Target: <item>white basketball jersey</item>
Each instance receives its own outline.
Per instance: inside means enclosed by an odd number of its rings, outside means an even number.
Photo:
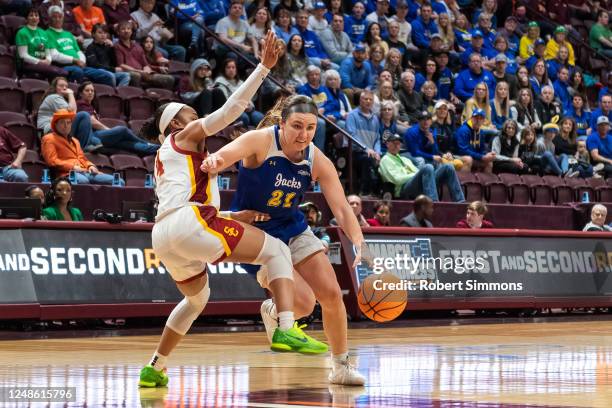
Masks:
[[[220,204],[220,200],[216,174],[212,176],[199,170],[203,159],[207,156],[207,152],[197,153],[184,150],[177,146],[174,140],[174,135],[178,132],[174,132],[167,137],[157,153],[155,165],[156,194],[159,200],[157,221],[175,209],[189,205],[207,205],[214,206],[218,211]]]

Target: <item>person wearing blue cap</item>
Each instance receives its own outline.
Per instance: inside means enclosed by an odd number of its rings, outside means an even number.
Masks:
[[[472,117],[461,126],[457,130],[454,136],[456,145],[456,149],[455,153],[462,156],[470,156],[473,160],[473,168],[479,168],[488,173],[492,173],[493,162],[496,156],[494,152],[486,152],[484,138],[479,131],[485,120],[486,114],[482,109],[475,109],[472,113]]]
[[[487,13],[483,13],[478,16],[478,22],[475,28],[482,32],[484,42],[483,47],[489,51],[493,51],[496,34],[494,29],[492,27],[492,16]]]
[[[329,23],[325,15],[327,8],[324,2],[320,1],[316,1],[313,5],[312,13],[308,20],[308,29],[316,33],[320,38],[324,31],[329,27]]]
[[[541,39],[537,39],[534,44],[533,54],[526,60],[524,62],[525,66],[531,71],[533,67],[537,61],[543,58],[545,51],[545,42]]]
[[[487,49],[484,47],[484,43],[483,34],[480,30],[476,29],[471,32],[471,42],[467,49],[461,54],[460,58],[463,68],[467,68],[469,64],[469,60],[471,55],[475,53],[481,55],[483,63],[487,63],[488,60],[494,58],[496,54],[493,50]]]
[[[454,93],[460,100],[464,102],[472,96],[474,92],[474,89],[478,83],[485,82],[488,86],[490,100],[494,97],[493,93],[495,88],[495,80],[490,72],[483,68],[482,63],[482,58],[480,54],[474,53],[469,56],[468,68],[462,71],[456,78],[455,82]]]
[[[422,49],[428,49],[430,46],[430,40],[432,35],[439,32],[437,26],[432,16],[433,12],[431,4],[426,3],[421,6],[421,15],[412,22],[412,35],[413,43],[418,47]]]

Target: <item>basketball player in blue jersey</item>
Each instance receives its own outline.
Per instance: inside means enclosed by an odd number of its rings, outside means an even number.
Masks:
[[[297,317],[310,314],[317,299],[322,307],[324,329],[332,350],[332,370],[329,376],[330,383],[346,385],[363,385],[366,379],[349,363],[347,339],[347,318],[340,288],[333,269],[318,238],[313,235],[298,207],[305,193],[313,181],[318,182],[329,206],[341,227],[358,250],[354,265],[360,262],[364,239],[358,222],[347,201],[336,171],[332,163],[312,142],[316,129],[318,108],[308,96],[296,95],[283,102],[282,109],[275,107],[268,117],[277,116],[276,125],[248,132],[209,156],[202,162],[201,169],[206,172],[217,173],[241,160],[238,185],[233,206],[236,210],[249,209],[269,214],[270,220],[254,224],[259,228],[287,243],[291,251],[295,282],[294,313]],[[262,315],[269,339],[277,326],[276,306],[271,299],[262,304]],[[262,287],[268,287],[268,270],[264,267],[257,272],[257,278]],[[251,274],[259,268],[246,268]]]

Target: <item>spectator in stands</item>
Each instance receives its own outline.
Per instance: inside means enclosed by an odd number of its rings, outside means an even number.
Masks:
[[[307,69],[307,83],[297,88],[297,93],[308,96],[313,100],[319,109],[320,113],[324,113],[324,106],[327,100],[327,96],[329,92],[324,85],[321,85],[321,71],[319,67],[311,64]],[[313,142],[322,151],[324,151],[325,145],[326,123],[320,116],[317,120],[317,126]]]
[[[46,195],[42,216],[45,220],[52,221],[83,221],[84,218],[81,212],[78,208],[72,206],[72,200],[73,196],[72,191],[72,185],[67,177],[58,177],[53,182],[50,189]]]
[[[469,56],[469,67],[461,72],[456,78],[455,82],[454,93],[460,100],[464,102],[468,99],[473,96],[474,89],[478,83],[485,82],[490,92],[492,92],[495,88],[495,81],[491,73],[482,67],[482,57],[478,54],[474,53]],[[491,93],[489,96],[494,97]]]
[[[115,45],[115,55],[118,66],[123,70],[129,72],[132,85],[137,86],[146,85],[152,87],[158,87],[173,90],[175,79],[170,75],[155,73],[153,69],[148,64],[144,51],[141,46],[131,39],[133,31],[131,22],[127,21],[119,23],[118,30],[119,41]]]
[[[405,59],[402,63],[403,66],[407,66],[407,61],[411,60],[410,59],[410,55],[414,52],[411,50],[409,51],[407,45],[401,41],[400,36],[400,23],[396,21],[391,21],[390,19],[388,26],[388,35],[385,39],[386,44],[388,45],[389,49],[394,48],[401,52],[399,53],[404,56]]]
[[[590,31],[589,38],[590,46],[598,52],[607,57],[612,59],[612,32],[609,27],[609,11],[602,9],[597,13],[597,23],[592,26]]]
[[[138,137],[130,129],[125,126],[117,126],[110,128],[102,123],[96,110],[98,105],[95,89],[92,82],[86,81],[80,85],[76,95],[78,112],[87,112],[89,115],[89,126],[86,119],[76,126],[84,127],[91,126],[93,137],[100,141],[104,147],[119,149],[129,151],[141,155],[151,155],[156,153],[160,146],[156,144],[149,143],[145,140]]]
[[[434,136],[431,128],[432,122],[432,115],[426,110],[419,112],[417,117],[418,123],[412,126],[405,131],[403,139],[404,145],[408,148],[409,152],[401,155],[412,161],[417,168],[422,168],[425,163],[433,164],[435,166],[443,161],[444,157],[452,161],[451,156],[447,153],[442,154],[439,149],[436,138]]]
[[[416,79],[414,73],[410,69],[401,74],[401,83],[400,88],[397,94],[400,102],[399,113],[399,120],[409,124],[418,122],[417,119],[423,103],[421,95],[415,90],[415,85]]]
[[[534,95],[541,95],[544,87],[548,86],[553,87],[553,85],[548,76],[545,63],[543,59],[538,59],[531,69],[530,82]]]
[[[509,84],[504,81],[498,81],[496,87],[493,99],[490,104],[491,114],[491,120],[496,129],[501,130],[502,126],[510,116],[510,107],[511,103],[509,95]]]
[[[517,70],[516,76],[517,78],[517,91],[520,91],[522,89],[529,89],[531,92],[531,84],[529,80],[529,71],[524,65],[520,65]],[[516,101],[516,96],[515,98],[511,98]]]
[[[25,198],[39,199],[41,201],[41,205],[44,206],[45,198],[45,193],[42,189],[41,187],[35,185],[31,185],[26,188],[24,192]]]
[[[387,16],[389,13],[389,0],[376,0],[376,10],[370,13],[366,16],[366,20],[369,24],[374,23],[379,24],[381,37],[387,37],[388,33],[388,24],[390,20]]]
[[[608,121],[612,123],[612,95],[604,95],[601,99],[599,108],[595,109],[591,114],[591,127],[593,130],[597,129],[597,124],[600,116],[604,116],[607,117]]]
[[[525,61],[534,54],[535,44],[536,40],[540,39],[540,29],[539,24],[535,21],[531,21],[528,25],[527,33],[521,37],[519,47],[519,51],[520,63]]]
[[[316,204],[312,202],[306,202],[301,204],[300,204],[299,208],[302,212],[310,229],[315,236],[320,240],[323,245],[324,249],[324,253],[327,253],[329,251],[329,247],[331,240],[325,229],[321,224],[322,218],[322,214],[320,210]]]
[[[322,33],[329,27],[329,23],[325,16],[326,11],[327,7],[324,2],[320,1],[314,1],[312,7],[312,14],[309,18],[309,23],[308,28],[312,31],[316,33],[320,38]]]
[[[212,30],[213,30],[217,22],[228,14],[228,3],[223,0],[205,0],[200,3],[202,8],[206,26]],[[256,10],[260,8],[262,1],[253,1],[249,7],[248,15],[251,16],[256,14],[250,10]],[[267,10],[271,10],[269,1],[264,1],[262,5],[266,6]]]
[[[491,15],[491,21],[494,27],[497,27],[497,18],[494,16],[497,12],[498,5],[497,4],[497,0],[483,0],[481,8],[475,10],[473,14],[473,23],[477,22],[480,15],[484,13]]]
[[[480,109],[474,110],[470,119],[465,122],[455,133],[456,153],[463,156],[467,155],[471,157],[473,161],[473,167],[475,167],[489,173],[492,172],[493,162],[496,156],[494,152],[486,152],[484,139],[480,132],[480,129],[485,119],[485,112]]]
[[[567,39],[567,35],[568,31],[566,27],[560,25],[556,27],[553,38],[550,39],[546,45],[546,48],[544,56],[545,60],[551,60],[557,58],[558,50],[563,46],[567,47],[568,53],[568,61],[569,65],[575,65],[575,57],[574,50],[571,44]]]
[[[96,82],[115,87],[128,86],[130,82],[130,74],[117,66],[115,52],[113,46],[113,42],[108,38],[109,34],[105,26],[101,24],[95,24],[92,29],[93,42],[87,48],[85,53],[86,57],[87,67],[85,67],[85,74],[90,78]],[[93,76],[89,75],[93,72]]]
[[[385,51],[380,44],[373,44],[369,49],[369,59],[367,62],[370,66],[372,71],[372,75],[376,78],[383,69],[384,71],[385,60],[384,62]],[[400,52],[396,50],[398,53]]]
[[[316,33],[308,29],[308,12],[304,10],[300,10],[297,14],[296,19],[296,27],[304,43],[305,54],[309,59],[311,64],[313,64],[325,70],[330,68],[335,69],[339,69],[339,65],[331,61]]]
[[[518,20],[513,16],[508,16],[504,23],[504,27],[498,30],[498,34],[503,36],[507,39],[508,43],[508,50],[514,58],[519,54],[519,47],[520,39],[518,35],[517,36]]]
[[[274,11],[274,23],[273,27],[276,34],[278,38],[283,40],[286,44],[290,44],[290,38],[295,35],[299,33],[296,28],[291,25],[291,13],[286,9],[277,7]]]
[[[68,78],[72,81],[77,82],[81,82],[86,74],[85,72],[86,66],[86,58],[80,48],[76,38],[73,34],[63,29],[64,21],[63,10],[57,6],[49,7],[50,27],[45,31],[49,40],[49,47],[52,49],[51,54],[52,62],[68,72]],[[94,80],[105,77],[104,73],[98,74],[98,70],[90,68],[87,76]]]
[[[543,159],[542,152],[544,151],[544,147],[541,142],[537,141],[535,131],[528,126],[521,130],[520,137],[519,156],[525,167],[525,171],[534,174],[543,173],[543,169],[547,164],[546,160],[550,160],[550,153],[546,159]]]
[[[113,176],[102,173],[85,157],[78,139],[70,136],[72,122],[75,117],[75,113],[64,109],[59,109],[53,116],[51,123],[52,132],[44,136],[42,140],[41,151],[43,157],[45,161],[50,168],[55,177],[63,177],[68,175],[71,171],[75,171],[75,177],[78,184],[104,184],[109,185],[113,184]],[[119,179],[120,185],[124,185],[123,180]]]
[[[323,106],[323,114],[330,120],[343,129],[346,129],[346,118],[351,110],[351,106],[348,98],[344,92],[340,88],[340,75],[337,71],[329,69],[325,73],[325,81],[327,96],[325,103]]]
[[[149,35],[153,38],[157,47],[166,58],[179,61],[185,61],[186,55],[186,49],[180,45],[167,44],[174,37],[174,33],[166,27],[163,20],[153,11],[155,7],[155,0],[140,0],[140,8],[130,14],[131,19],[136,22],[138,28],[136,29],[135,39],[139,41],[146,36]],[[207,4],[215,2],[211,0],[203,3],[203,7]]]
[[[22,168],[22,162],[25,156],[27,149],[25,143],[3,126],[0,126],[0,179],[10,182],[28,182],[28,176]]]
[[[368,90],[363,90],[360,95],[360,101],[359,106],[350,112],[347,117],[346,126],[346,130],[358,141],[366,148],[364,149],[354,145],[353,152],[354,162],[356,167],[361,174],[361,186],[363,195],[367,195],[378,191],[378,183],[377,168],[380,161],[381,149],[381,141],[379,135],[379,129],[380,125],[378,117],[372,113],[373,101],[373,93]]]
[[[391,49],[387,54],[386,59],[384,62],[384,68],[379,74],[384,71],[388,71],[392,77],[393,88],[396,89],[400,88],[401,78],[404,71],[402,67],[402,57],[400,53],[397,49]],[[415,83],[413,86],[414,89],[419,89],[416,85],[416,74],[415,77]],[[380,82],[377,83],[380,84]]]
[[[489,96],[490,94],[486,83],[482,82],[475,86],[473,96],[466,101],[461,121],[464,122],[471,118],[474,110],[479,109],[485,112],[485,119],[480,128],[480,133],[484,136],[486,136],[486,140],[490,141],[494,135],[498,133],[496,128],[492,121],[492,110]]]
[[[64,25],[65,29],[71,32],[76,37],[80,44],[84,41],[83,34],[79,24],[76,22],[73,10],[73,4],[65,4],[63,0],[47,0],[42,3],[38,9],[39,11],[41,21],[40,26],[47,28],[50,24],[49,8],[53,6],[58,6],[62,11],[64,18]]]
[[[454,24],[454,29],[456,45],[459,52],[463,52],[470,46],[471,38],[471,33],[467,30],[469,30],[469,22],[464,14],[460,14],[460,15],[456,17]]]
[[[596,178],[601,178],[600,174],[596,173],[594,168],[591,164],[590,154],[587,148],[586,138],[582,137],[582,140],[578,140],[576,144],[577,146],[577,150],[574,156],[574,161],[570,160],[570,170],[573,172],[578,172],[578,175],[583,178],[595,177]],[[601,171],[604,166],[600,164],[597,170]],[[572,173],[572,177],[576,176]]]
[[[342,88],[353,104],[358,99],[359,95],[362,91],[367,89],[370,90],[374,85],[372,78],[372,71],[370,65],[365,63],[366,57],[366,50],[364,44],[356,44],[353,50],[352,57],[345,59],[342,63],[340,68],[341,84]]]
[[[491,17],[493,16],[487,13],[482,13],[478,18],[478,23],[472,33],[473,36],[476,31],[481,31],[483,38],[483,48],[485,52],[493,53],[494,49],[494,44],[496,36],[495,32],[491,30]]]
[[[54,113],[61,109],[68,110],[74,112],[78,111],[73,91],[69,88],[67,79],[63,77],[56,77],[52,82],[41,99],[41,102],[37,109],[37,127],[44,135],[52,132],[51,123]],[[89,114],[85,112],[78,114],[74,119],[71,134],[78,139],[82,147],[88,150],[101,147],[101,142],[96,138],[92,138],[91,131],[77,126],[81,121],[86,120]]]
[[[364,40],[368,54],[371,54],[374,47],[381,47],[383,51],[383,57],[389,51],[389,47],[387,43],[382,39],[381,34],[381,28],[379,24],[375,22],[369,24],[366,30],[366,34]]]
[[[515,99],[518,89],[518,82],[515,74],[519,67],[513,62],[514,68],[511,74],[508,68],[511,61],[507,55],[503,54],[498,54],[494,59],[494,68],[491,72],[492,75],[497,84],[500,82],[506,82],[509,87],[509,91],[510,99]]]
[[[455,36],[450,18],[447,13],[441,13],[438,17],[438,33],[443,43],[442,48],[446,51],[454,50]]]
[[[386,139],[386,134],[403,134],[406,132],[406,128],[397,122],[397,105],[393,102],[389,100],[386,100],[381,103],[379,108],[380,110],[379,118],[380,122],[379,133],[382,141]],[[381,152],[386,152],[386,146],[381,146]]]
[[[335,14],[332,19],[331,25],[319,34],[320,40],[331,61],[337,64],[341,64],[343,60],[350,56],[353,49],[353,45],[348,35],[344,30],[344,18],[342,14]]]
[[[155,42],[151,36],[146,36],[142,39],[140,44],[144,52],[145,57],[148,64],[152,69],[154,71],[161,74],[169,74],[169,60],[163,56],[161,52],[155,47]]]
[[[570,159],[575,156],[577,149],[577,126],[575,121],[569,117],[564,117],[559,123],[559,134],[552,140],[555,147],[555,154],[565,154]]]
[[[425,195],[419,195],[414,199],[413,206],[413,211],[408,215],[400,220],[400,226],[420,228],[434,228],[431,220],[433,216],[434,204],[432,200]]]
[[[375,227],[390,226],[391,210],[392,206],[390,202],[384,200],[375,202],[373,207],[374,211],[374,217],[366,220],[369,226]]]
[[[556,150],[556,145],[553,140],[559,138],[559,126],[555,123],[548,123],[543,126],[543,131],[544,135],[542,141],[544,148],[542,155],[543,160],[549,161],[547,163],[543,163],[544,165],[543,169],[545,173],[553,174],[559,176],[568,175],[569,169],[569,156]],[[550,155],[550,159],[546,157]]]
[[[495,154],[495,159],[493,163],[493,169],[494,173],[508,173],[521,174],[525,173],[528,169],[524,164],[519,156],[519,147],[520,143],[517,123],[510,119],[505,121],[501,129],[501,134],[495,137],[492,143],[492,150]]]
[[[577,132],[578,136],[587,136],[591,134],[591,112],[584,108],[585,102],[585,96],[581,94],[574,94],[572,98],[572,105],[565,111],[564,116],[572,118],[575,122],[577,127]]]
[[[360,0],[354,3],[352,10],[352,14],[346,17],[345,18],[345,30],[354,46],[364,41],[367,23],[364,15],[365,11],[365,6]]]
[[[607,216],[607,207],[601,204],[595,204],[591,209],[591,221],[585,225],[582,231],[587,231],[608,232],[612,231],[612,228],[605,224]]]
[[[228,58],[221,65],[221,74],[214,80],[214,85],[223,91],[226,99],[240,87],[244,81],[238,78],[237,73],[237,67],[236,60]],[[251,126],[256,127],[263,118],[263,114],[255,109],[253,102],[250,102],[248,106],[240,117],[240,119],[243,123],[244,126]]]
[[[200,55],[203,50],[203,40],[204,42],[203,32],[199,25],[205,25],[205,15],[200,2],[196,0],[171,0],[169,3],[178,21],[180,36],[184,36],[189,37],[188,53],[192,57]]]
[[[354,214],[356,217],[361,227],[368,227],[369,225],[366,219],[362,213],[362,202],[361,198],[357,195],[348,195],[347,198],[348,203],[352,209]],[[336,219],[332,218],[330,221],[330,225],[334,226],[338,226]]]
[[[587,140],[587,147],[594,163],[599,164],[603,164],[604,166],[603,170],[606,178],[607,178],[612,176],[612,138],[609,134],[610,130],[610,121],[607,116],[598,116],[596,124],[596,132],[591,133]],[[596,169],[599,166],[595,166]]]
[[[421,86],[422,105],[422,109],[432,113],[434,110],[435,103],[437,102],[437,89],[435,83],[432,81],[428,80]]]
[[[93,5],[95,0],[81,0],[80,5],[74,8],[73,11],[76,22],[80,25],[82,31],[85,38],[92,38],[92,30],[94,25],[99,24],[105,25],[106,21],[102,9]]]
[[[473,229],[490,228],[494,228],[493,223],[483,219],[487,213],[488,209],[484,202],[478,201],[474,201],[468,205],[466,214],[466,218],[457,222],[456,228],[468,228]]]
[[[226,99],[225,95],[221,89],[214,87],[212,79],[212,68],[210,63],[205,59],[196,59],[191,63],[189,80],[182,79],[180,87],[180,95],[184,102],[188,104],[195,109],[199,117],[204,117],[220,108],[225,103]]]
[[[455,110],[453,105],[444,100],[440,100],[435,104],[433,119],[431,127],[431,131],[438,147],[438,151],[442,154],[443,159],[442,162],[453,164],[456,171],[460,171],[470,172],[473,161],[470,156],[459,156],[452,153],[455,149],[454,135],[455,131],[454,114],[451,114],[451,109]]]
[[[275,78],[291,92],[295,92],[296,85],[302,84],[293,79],[293,72],[291,62],[288,57],[286,43],[281,39],[277,39],[276,45],[279,50],[279,54],[277,63],[272,69],[269,76],[271,76]],[[267,77],[260,89],[263,101],[276,100],[284,91],[277,85],[268,78]],[[266,106],[270,107],[271,103]]]
[[[412,23],[412,38],[414,45],[421,49],[428,49],[430,46],[430,39],[433,34],[438,33],[438,29],[434,19],[433,18],[433,12],[431,4],[426,3],[421,6],[420,15]]]
[[[215,44],[215,53],[221,61],[227,56],[233,58],[237,58],[237,55],[226,45],[230,45],[238,49],[247,57],[252,61],[256,61],[255,56],[257,49],[257,43],[254,37],[249,35],[249,25],[241,18],[244,12],[243,5],[241,0],[231,0],[231,5],[229,11],[229,15],[219,20],[214,30],[224,42]]]
[[[387,152],[380,161],[379,171],[383,181],[391,183],[395,185],[394,196],[406,199],[413,199],[421,194],[427,195],[434,201],[439,201],[438,197],[437,184],[441,183],[446,184],[449,190],[453,201],[458,202],[462,202],[465,200],[461,186],[452,165],[448,164],[440,164],[434,171],[434,166],[430,164],[425,164],[419,169],[407,158],[399,155],[402,138],[398,135],[392,134],[387,137],[386,143],[387,145]]]
[[[522,88],[519,92],[518,99],[515,105],[510,108],[510,118],[516,121],[518,124],[520,132],[523,128],[529,127],[536,132],[542,127],[542,123],[534,106],[532,92],[530,88]]]
[[[396,14],[390,17],[390,21],[396,21],[399,25],[399,31],[398,40],[407,46],[410,51],[411,55],[411,59],[419,50],[412,41],[412,25],[408,22],[406,17],[408,13],[408,5],[406,0],[396,0]]]
[[[31,73],[41,75],[48,79],[51,79],[60,76],[66,76],[69,74],[63,69],[52,65],[52,57],[53,45],[49,39],[46,32],[39,27],[40,16],[37,8],[33,8],[28,11],[26,19],[26,25],[18,30],[16,34],[15,43],[17,47],[17,52],[23,73]]]
[[[306,71],[309,64],[309,60],[305,53],[303,40],[299,34],[290,36],[287,57],[291,66],[292,78],[296,85],[302,85],[307,82]]]
[[[575,69],[575,64],[570,64],[569,59],[569,49],[564,45],[562,45],[558,48],[556,56],[546,61],[546,65],[549,78],[552,81],[556,80],[558,76],[559,70],[562,68],[567,68],[570,77],[574,73]]]
[[[129,5],[127,0],[104,0],[104,3],[101,8],[104,14],[106,23],[110,28],[112,32],[116,32],[119,23],[126,21],[131,21],[133,25],[133,29],[137,29],[137,24],[131,20]]]
[[[248,35],[255,39],[255,43],[257,46],[257,50],[256,55],[259,56],[259,51],[261,48],[261,43],[264,39],[267,31],[271,29],[272,22],[272,18],[270,12],[266,6],[260,6],[256,11],[254,15],[249,19],[249,28]],[[325,25],[327,22],[325,19]]]
[[[559,103],[555,100],[554,95],[554,88],[549,85],[544,86],[539,94],[540,95],[539,99],[535,104],[535,109],[537,113],[538,117],[542,123],[551,123],[555,116],[561,117],[563,111]]]
[[[558,101],[562,111],[566,109],[571,106],[572,102],[571,94],[569,92],[571,88],[569,84],[569,70],[565,67],[561,67],[558,72],[557,78],[554,80],[553,85],[554,93]]]

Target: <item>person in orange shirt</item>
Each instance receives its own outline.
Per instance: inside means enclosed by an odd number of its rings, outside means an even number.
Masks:
[[[43,137],[41,146],[42,156],[51,169],[55,177],[61,177],[69,175],[71,171],[75,171],[75,178],[76,184],[102,184],[109,185],[113,184],[113,176],[99,171],[94,164],[87,159],[82,150],[78,139],[70,136],[72,122],[75,116],[75,112],[64,109],[60,109],[54,113],[51,123],[52,132]],[[122,186],[125,184],[121,178],[118,183]]]
[[[91,38],[92,36],[91,32],[94,25],[97,24],[107,24],[102,9],[93,5],[94,0],[81,0],[81,5],[73,9],[74,18],[80,26],[83,33],[84,37]]]

